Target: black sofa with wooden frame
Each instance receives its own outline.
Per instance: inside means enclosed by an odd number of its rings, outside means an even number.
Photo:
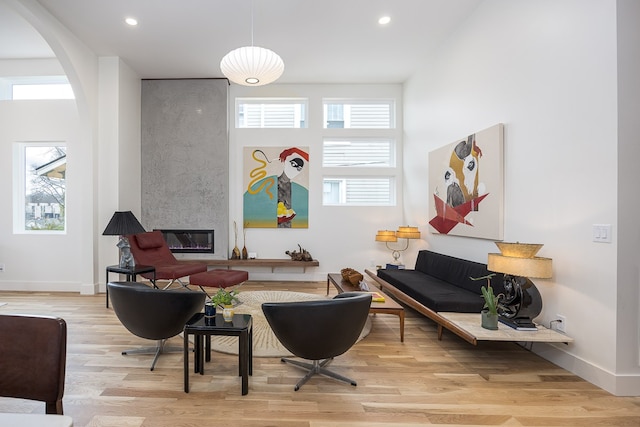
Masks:
[[[485,304],[481,291],[481,286],[487,286],[487,279],[479,280],[471,280],[489,275],[486,264],[466,260],[426,250],[420,250],[418,255],[414,269],[381,269],[376,272],[366,270],[367,274],[377,283],[381,290],[393,296],[399,301],[418,311],[438,324],[438,339],[442,338],[443,327],[464,338],[465,333],[438,313],[440,312],[452,312],[479,313]],[[504,292],[504,277],[501,273],[497,273],[489,279],[496,295]]]

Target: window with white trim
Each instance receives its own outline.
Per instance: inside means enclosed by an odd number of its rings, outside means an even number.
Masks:
[[[74,92],[66,76],[26,76],[24,77],[0,78],[0,100],[52,100],[75,99]]]
[[[393,189],[395,188],[395,182],[393,177],[328,177],[326,175],[323,179],[323,205],[340,205],[363,206],[387,206],[395,204],[395,197]]]
[[[16,143],[14,149],[14,233],[21,233],[63,233],[66,229],[66,170],[67,166],[66,147],[64,143]]]
[[[391,167],[395,166],[395,144],[393,140],[389,138],[325,138],[323,142],[323,167]]]
[[[391,129],[395,128],[395,100],[355,100],[325,99],[323,103],[324,117],[324,128],[365,129]]]
[[[308,100],[297,98],[236,98],[236,128],[307,128],[307,110]]]
[[[392,206],[396,204],[395,194],[397,169],[396,165],[395,118],[395,100],[363,100],[353,99],[347,100],[325,99],[323,102],[325,135],[323,139],[323,205],[366,206]],[[362,129],[354,133],[354,129]]]

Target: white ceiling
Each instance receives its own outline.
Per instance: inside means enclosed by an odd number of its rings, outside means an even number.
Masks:
[[[482,0],[253,0],[254,20],[254,45],[271,49],[281,56],[285,64],[285,71],[278,83],[399,83],[407,79],[425,57],[465,19]],[[118,56],[143,78],[187,78],[222,77],[219,67],[220,60],[229,50],[251,44],[251,0],[38,0],[46,9],[100,56]],[[52,53],[30,25],[10,9],[4,0],[0,0],[0,59],[51,57]],[[139,27],[129,28],[123,21],[128,15],[138,19]],[[376,22],[384,14],[391,16],[392,22],[384,28]]]

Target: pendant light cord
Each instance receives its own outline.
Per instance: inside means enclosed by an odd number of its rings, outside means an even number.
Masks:
[[[255,1],[251,0],[251,45],[253,48],[254,44],[254,2]]]

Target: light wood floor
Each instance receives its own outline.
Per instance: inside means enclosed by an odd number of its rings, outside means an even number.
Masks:
[[[1,313],[24,313],[57,315],[68,322],[67,374],[64,401],[65,414],[73,417],[75,426],[161,427],[192,426],[264,426],[297,427],[463,425],[548,426],[640,426],[640,397],[626,398],[616,397],[512,343],[482,343],[476,348],[446,331],[442,341],[437,341],[435,324],[411,310],[407,310],[405,343],[400,342],[397,316],[376,315],[370,335],[331,363],[334,369],[358,381],[357,388],[317,375],[297,392],[292,389],[302,372],[273,358],[254,358],[254,371],[249,383],[249,394],[242,397],[236,356],[214,353],[202,376],[191,374],[191,393],[183,392],[183,359],[181,354],[162,355],[154,372],[149,371],[150,356],[120,355],[123,349],[151,344],[130,334],[104,304],[105,295],[88,296],[66,293],[30,293],[0,292]],[[280,289],[325,294],[325,282],[247,282],[242,290]],[[24,400],[0,398],[0,412],[44,412],[44,404]],[[181,346],[182,337],[175,337],[170,342]]]

